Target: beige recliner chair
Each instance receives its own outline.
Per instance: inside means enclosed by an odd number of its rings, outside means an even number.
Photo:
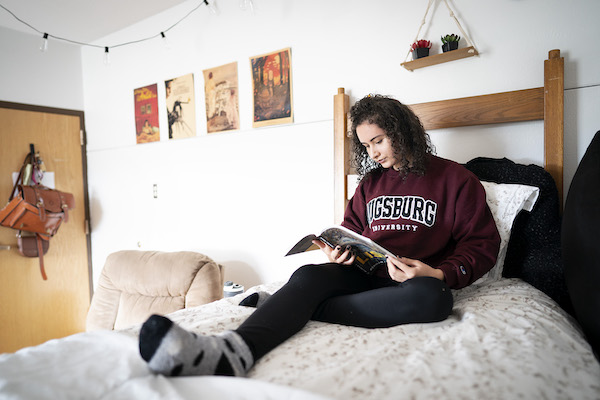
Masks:
[[[125,251],[114,252],[108,256],[97,285],[88,314],[86,327],[87,331],[103,329],[123,329],[143,322],[152,314],[167,314],[178,310],[211,302],[223,297],[223,267],[205,255],[193,252]]]

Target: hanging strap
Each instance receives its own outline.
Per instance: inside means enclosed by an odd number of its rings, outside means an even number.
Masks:
[[[417,41],[420,34],[421,30],[424,25],[426,21],[426,18],[429,12],[429,10],[434,0],[428,0],[428,4],[424,15],[421,22],[414,40],[411,43],[411,44]],[[409,50],[405,58],[405,62],[407,61],[409,56],[411,52],[411,49],[409,45]]]
[[[471,41],[458,20],[453,11],[450,7],[447,0],[444,0],[445,3],[450,15],[450,17],[452,17],[456,23],[461,33],[463,38],[466,40],[469,47],[473,45]]]
[[[30,161],[30,153],[28,153],[25,158],[19,172],[19,174],[16,180],[8,200],[9,202],[14,198],[16,191],[17,187],[24,181],[24,178],[25,172],[30,162],[33,163],[33,160]]]
[[[16,194],[17,187],[21,184],[26,185],[30,185],[31,180],[36,184],[37,184],[35,175],[38,169],[38,162],[37,157],[35,153],[35,149],[34,144],[30,144],[30,150],[27,154],[20,169],[16,180],[8,200],[9,202],[13,199]]]
[[[451,18],[453,18],[459,29],[463,37],[466,41],[469,47],[474,46],[459,22],[453,11],[450,7],[447,0],[443,0],[449,12]],[[416,35],[412,43],[416,42],[418,39],[422,28],[426,22],[426,18],[432,5],[435,0],[428,0],[428,4],[424,15]],[[409,50],[405,58],[405,62],[408,60],[411,50],[409,46]]]
[[[39,234],[36,233],[36,238],[38,254],[40,269],[40,270],[43,280],[47,280],[47,276],[45,272],[44,262],[43,257],[44,253],[42,240]]]
[[[14,198],[17,187],[21,184],[28,185],[31,178],[35,183],[35,175],[37,162],[33,143],[30,145],[30,151],[26,156],[21,167],[13,188],[9,197],[9,203]],[[44,252],[42,238],[37,232],[35,235],[37,248],[37,252],[39,260],[40,270],[43,280],[47,280],[43,258]],[[45,213],[45,208],[42,201],[41,207],[39,207],[41,213]]]

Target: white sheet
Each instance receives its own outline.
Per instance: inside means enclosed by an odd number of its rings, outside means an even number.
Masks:
[[[139,355],[137,337],[125,333],[109,331],[98,331],[74,335],[60,340],[52,340],[39,346],[24,349],[14,354],[5,354],[0,356],[0,399],[64,400],[73,399],[105,399],[109,400],[154,399],[195,399],[254,400],[260,399],[285,400],[327,400],[323,397],[292,388],[249,379],[225,377],[190,377],[168,378],[150,372]]]
[[[600,399],[600,366],[573,320],[545,295],[520,280],[504,279],[488,284],[455,291],[455,307],[449,320],[432,324],[413,324],[385,329],[362,329],[312,321],[299,333],[260,360],[251,371],[249,379],[216,377],[166,378],[151,374],[137,353],[137,327],[121,332],[103,332],[80,334],[0,357],[0,398],[29,398],[44,399],[86,398],[263,399],[316,399],[321,396],[339,399],[431,399],[435,398],[468,399],[549,398]],[[254,309],[236,306],[244,294],[192,309],[181,310],[171,315],[172,319],[188,329],[209,334],[237,327]],[[274,291],[278,283],[258,288]]]

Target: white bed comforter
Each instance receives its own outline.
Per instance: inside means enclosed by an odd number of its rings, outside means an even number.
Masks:
[[[0,398],[63,399],[316,399],[322,398],[361,399],[600,399],[600,365],[573,320],[545,295],[518,279],[503,279],[483,286],[473,286],[454,292],[455,304],[452,316],[444,322],[429,324],[413,324],[384,329],[354,328],[312,321],[299,333],[260,360],[251,371],[249,379],[216,377],[167,378],[151,374],[137,353],[137,327],[120,332],[101,332],[80,334],[0,356]],[[208,334],[236,328],[254,309],[236,306],[243,295],[171,314],[171,318],[185,328]],[[280,284],[272,284],[251,289],[245,295],[256,289],[274,291]]]

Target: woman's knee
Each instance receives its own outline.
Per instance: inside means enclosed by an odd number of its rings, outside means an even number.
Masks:
[[[404,289],[409,288],[417,293],[418,301],[414,304],[418,304],[421,315],[426,319],[432,321],[438,321],[446,319],[452,313],[453,303],[453,296],[451,291],[447,285],[442,281],[436,278],[428,277],[422,277],[418,278],[414,278],[404,283]]]
[[[320,280],[326,279],[327,277],[334,276],[339,273],[340,265],[332,263],[328,263],[326,264],[311,264],[305,265],[299,268],[294,272],[290,278],[290,281],[300,281],[309,280],[311,281],[315,279]]]

